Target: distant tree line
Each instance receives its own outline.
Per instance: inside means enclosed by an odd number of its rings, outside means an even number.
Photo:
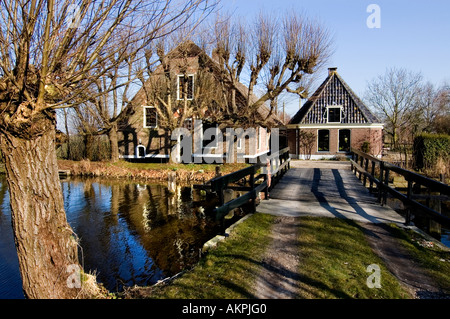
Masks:
[[[411,147],[416,136],[422,133],[450,134],[450,84],[447,83],[437,86],[429,82],[425,82],[422,75],[402,68],[391,68],[381,75],[369,82],[365,96],[367,103],[376,113],[385,124],[385,131],[386,137],[385,142],[389,143],[394,151],[402,150],[406,147]]]

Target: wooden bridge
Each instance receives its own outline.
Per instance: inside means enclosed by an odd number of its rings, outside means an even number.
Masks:
[[[450,186],[395,166],[355,150],[351,161],[340,162],[336,161],[290,161],[288,154],[288,148],[270,156],[270,163],[274,176],[265,174],[264,165],[256,165],[225,176],[217,177],[201,187],[208,188],[220,197],[220,206],[216,210],[217,219],[222,219],[231,210],[251,202],[253,208],[262,213],[293,217],[300,216],[325,216],[351,219],[362,222],[379,223],[395,223],[410,224],[412,214],[421,215],[434,223],[450,228],[450,218],[442,214],[439,208],[441,199],[447,200],[450,193]],[[405,177],[408,184],[405,194],[395,189],[389,182],[389,171]],[[386,199],[388,195],[401,201],[407,209],[404,217],[386,205]],[[245,194],[229,201],[223,196],[226,189],[233,189],[247,192]],[[421,190],[426,195],[414,194],[413,188]],[[264,192],[263,198],[256,208],[257,198]],[[428,205],[419,202],[420,199],[425,199]]]
[[[377,202],[377,198],[369,192],[352,172],[349,161],[342,163],[291,161],[291,168],[270,193],[269,200],[261,202],[257,208],[258,212],[292,217],[303,216],[321,216],[351,219],[363,222],[382,223],[387,223],[391,222],[404,223],[404,218],[387,206],[382,206]]]

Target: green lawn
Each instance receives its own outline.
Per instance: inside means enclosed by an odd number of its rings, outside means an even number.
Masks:
[[[393,275],[387,270],[382,261],[370,248],[360,227],[352,221],[328,218],[301,217],[298,247],[299,245],[300,265],[298,270],[301,280],[298,298],[315,299],[388,299],[411,298],[400,285]],[[263,214],[255,214],[237,226],[230,237],[209,252],[194,268],[168,284],[142,289],[139,298],[173,298],[177,299],[214,298],[222,299],[245,298],[254,298],[252,286],[259,271],[264,254],[270,243],[269,234],[276,217]],[[367,267],[373,264],[379,265],[381,288],[368,288],[366,281],[371,272],[366,271]]]
[[[199,298],[204,299],[224,299],[253,298],[251,285],[260,266],[263,254],[270,242],[268,234],[276,217],[262,214],[254,214],[244,222],[236,226],[231,236],[221,243],[214,249],[210,250],[198,265],[178,278],[168,285],[160,285],[144,291],[142,296],[150,298],[193,299]]]
[[[369,299],[388,299],[411,298],[401,286],[392,274],[388,271],[380,258],[371,250],[360,227],[354,221],[334,218],[305,217],[301,219],[299,240],[301,264],[299,270],[301,280],[299,298],[323,299],[346,298]],[[373,272],[367,272],[368,265],[377,264],[380,268],[380,280],[381,288],[368,288],[367,279]]]
[[[402,229],[395,225],[388,225],[399,240],[402,245],[407,248],[410,253],[414,258],[428,273],[445,293],[450,294],[450,250],[443,250],[427,240],[417,233],[409,229]]]

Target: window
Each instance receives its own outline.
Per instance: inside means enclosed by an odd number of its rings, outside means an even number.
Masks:
[[[185,119],[183,127],[189,130],[190,131],[192,131],[193,127],[193,123],[192,118],[188,118],[186,119]]]
[[[348,129],[342,129],[344,130],[339,130],[339,152],[349,152],[350,150],[350,130]]]
[[[146,128],[157,128],[157,118],[158,120],[157,112],[156,108],[152,106],[144,106],[143,111],[144,109],[144,120],[143,127]]]
[[[184,100],[186,96],[187,101],[188,100],[192,100],[194,96],[194,75],[189,75],[186,77],[183,75],[178,75],[177,88],[177,99],[180,100]]]
[[[330,151],[329,142],[330,139],[329,130],[319,130],[318,133],[318,151],[321,152],[328,152]]]
[[[328,123],[340,123],[341,121],[341,107],[329,107],[328,110]]]

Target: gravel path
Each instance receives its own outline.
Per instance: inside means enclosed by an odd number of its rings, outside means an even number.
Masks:
[[[298,249],[298,239],[299,219],[290,217],[278,217],[272,229],[272,243],[268,249],[262,263],[263,267],[257,279],[254,295],[258,298],[263,299],[296,299],[298,287],[297,283],[299,279],[297,272],[299,264]]]
[[[276,199],[262,202],[258,207],[259,212],[278,216],[272,230],[272,242],[262,262],[263,267],[255,286],[255,297],[263,299],[288,299],[297,297],[298,283],[300,279],[297,272],[300,262],[298,254],[298,235],[300,216],[305,215],[320,216],[321,209],[339,218],[349,218],[359,221],[372,249],[385,263],[388,268],[409,291],[414,298],[423,299],[450,298],[450,296],[441,293],[435,284],[425,272],[413,259],[383,224],[387,222],[402,222],[403,218],[398,219],[398,213],[382,211],[388,209],[377,204],[373,195],[369,194],[358,179],[348,171],[349,162],[323,161],[292,161],[292,169],[283,178],[271,192],[271,197]],[[307,211],[307,203],[316,205]],[[376,215],[380,209],[382,218]],[[276,205],[268,205],[275,202]]]
[[[359,223],[360,224],[373,251],[382,259],[389,270],[416,299],[450,299],[450,295],[441,292],[437,285],[413,259],[409,253],[388,230],[384,224]]]

